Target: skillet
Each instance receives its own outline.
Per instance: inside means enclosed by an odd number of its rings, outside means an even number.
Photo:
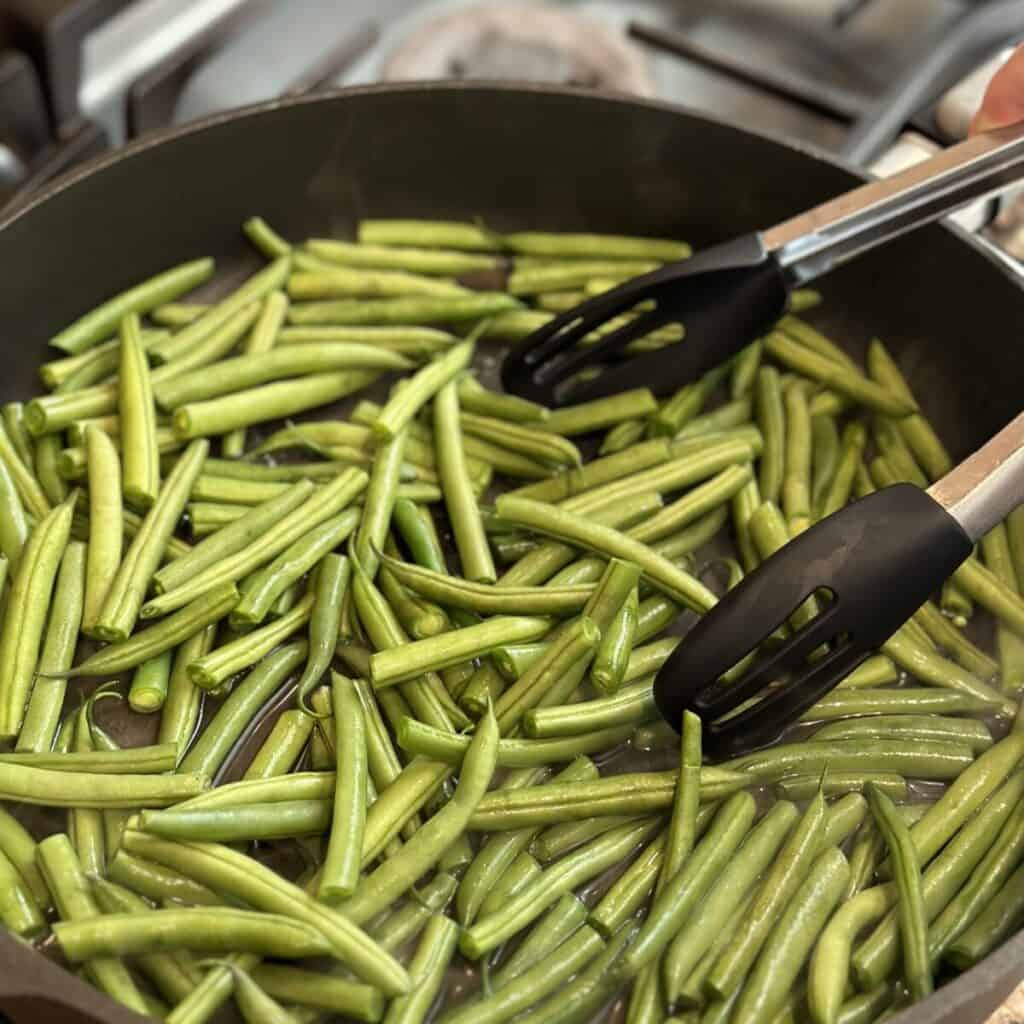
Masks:
[[[202,255],[217,256],[220,270],[241,275],[258,266],[237,229],[242,220],[258,212],[286,236],[349,235],[359,217],[481,218],[493,228],[623,232],[684,238],[699,247],[776,222],[857,183],[862,174],[817,151],[665,104],[566,89],[512,85],[436,83],[369,87],[252,107],[144,139],[62,178],[13,213],[0,213],[0,400],[24,399],[38,392],[37,367],[48,356],[45,339],[103,298],[174,263]],[[1024,347],[1015,342],[1024,311],[1024,285],[1003,260],[954,227],[935,225],[889,245],[829,276],[825,304],[816,321],[858,358],[875,333],[893,350],[954,458],[962,457],[1020,410],[1024,383]],[[5,935],[0,937],[0,1008],[19,1022],[98,1021],[120,1024],[141,1020]],[[1022,978],[1024,934],[1019,934],[979,965],[896,1018],[898,1024],[980,1024]]]

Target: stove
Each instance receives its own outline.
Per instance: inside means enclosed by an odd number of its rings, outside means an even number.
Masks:
[[[664,99],[841,153],[864,166],[889,171],[961,136],[983,88],[1015,39],[1024,37],[1024,2],[951,0],[549,0],[8,0],[0,0],[0,201],[25,194],[79,159],[159,128],[278,96],[375,81],[441,78],[528,80],[572,84]],[[995,232],[1005,238],[1016,232],[1015,204],[1006,204]],[[988,205],[961,219],[974,228],[993,219]]]

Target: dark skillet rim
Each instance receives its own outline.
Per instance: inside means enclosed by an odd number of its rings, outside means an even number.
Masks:
[[[332,104],[351,96],[396,95],[427,92],[472,92],[480,94],[530,94],[539,97],[587,99],[605,103],[683,114],[692,119],[751,135],[844,171],[864,181],[872,179],[864,170],[810,143],[760,129],[742,127],[725,118],[698,111],[683,104],[608,91],[596,92],[587,88],[501,81],[456,82],[444,80],[399,82],[348,87],[307,96],[272,100],[240,107],[150,135],[95,158],[59,176],[5,216],[0,210],[0,233],[51,198],[74,187],[80,181],[155,147],[213,129],[225,122],[258,118],[284,108]],[[931,997],[908,1008],[892,1019],[893,1024],[928,1024],[932,1010],[942,1005],[946,1015],[965,1005],[1017,968],[1024,972],[1024,931],[1020,932],[980,963],[936,991]],[[995,248],[948,220],[941,225],[1024,294],[1024,279]]]

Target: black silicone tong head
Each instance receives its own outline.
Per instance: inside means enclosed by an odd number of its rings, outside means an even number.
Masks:
[[[731,591],[689,631],[657,675],[654,687],[655,702],[664,718],[678,731],[684,710],[694,711],[702,719],[705,750],[714,758],[728,757],[775,742],[783,731],[892,635],[972,552],[972,541],[953,517],[925,492],[907,483],[881,489],[820,521],[770,557]],[[775,649],[762,655],[758,647],[787,621],[806,599],[817,593],[826,595],[820,612]],[[737,677],[724,682],[721,677],[754,651],[754,663]]]
[[[506,357],[501,371],[505,390],[550,406],[585,401],[637,387],[648,387],[656,394],[665,395],[720,364],[765,332],[783,313],[789,295],[784,274],[775,257],[766,253],[758,235],[749,235],[637,277],[560,315],[519,343]],[[623,351],[627,345],[660,327],[675,323],[684,324],[685,338],[660,349],[631,356]],[[654,303],[654,309],[640,311],[628,322],[594,340],[583,341],[613,318],[636,309],[642,303]]]

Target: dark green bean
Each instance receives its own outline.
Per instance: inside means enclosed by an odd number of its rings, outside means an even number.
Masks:
[[[329,904],[352,898],[360,883],[360,862],[365,827],[367,764],[366,729],[359,698],[351,680],[334,672],[332,676],[332,703],[335,727],[336,777],[331,834],[317,896]]]

